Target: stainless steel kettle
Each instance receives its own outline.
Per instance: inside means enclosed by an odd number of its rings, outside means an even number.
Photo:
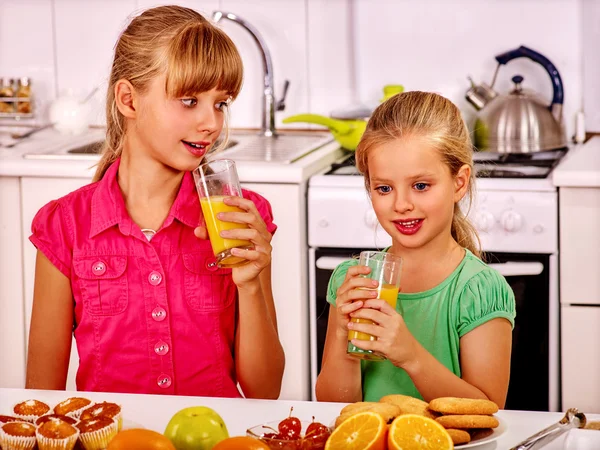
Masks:
[[[562,109],[564,93],[562,81],[557,69],[546,57],[531,49],[523,46],[496,56],[498,63],[491,86],[484,83],[477,85],[471,80],[472,87],[466,92],[466,98],[479,112],[473,131],[474,145],[477,150],[501,153],[530,153],[556,149],[566,146],[566,141],[562,118]],[[511,79],[515,84],[513,91],[501,96],[493,88],[500,66],[520,57],[526,57],[542,65],[548,73],[553,83],[553,98],[550,106],[534,92],[522,88],[524,78],[517,74]]]

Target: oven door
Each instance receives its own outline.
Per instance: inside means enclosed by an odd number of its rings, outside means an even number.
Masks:
[[[510,381],[505,409],[552,411],[559,411],[558,324],[557,272],[556,255],[549,255],[502,253],[486,253],[485,259],[488,264],[505,276],[515,295],[516,309],[517,314],[513,334]],[[326,300],[327,286],[334,269],[340,262],[357,256],[362,249],[311,248],[309,253],[310,305],[311,388],[312,396],[315,400],[314,389],[317,376],[320,370],[328,322],[329,306]]]
[[[558,322],[559,307],[558,296],[557,259],[556,255],[538,254],[486,253],[484,258],[488,265],[499,271],[507,280],[515,295],[516,315],[512,345],[510,380],[506,405],[506,409],[545,411],[559,411]]]

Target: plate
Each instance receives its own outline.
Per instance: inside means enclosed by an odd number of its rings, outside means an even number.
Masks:
[[[490,434],[485,435],[481,437],[477,437],[466,444],[457,445],[453,448],[456,450],[471,448],[480,446],[495,441],[501,437],[507,430],[507,425],[502,419],[497,416],[495,416],[499,423],[498,427],[494,428]]]

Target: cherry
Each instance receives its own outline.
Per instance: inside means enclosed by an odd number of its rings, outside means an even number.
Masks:
[[[318,422],[313,421],[307,428],[305,435],[305,437],[307,437],[311,435],[316,435],[324,433],[329,433],[329,428],[324,425]]]
[[[301,423],[299,419],[292,416],[293,406],[290,410],[290,416],[279,423],[278,428],[280,435],[287,436],[293,439],[299,439],[301,432]]]
[[[325,444],[331,433],[328,427],[318,422],[314,422],[314,416],[313,421],[307,428],[306,433],[304,438],[305,444],[304,448],[307,450],[322,450],[325,446]]]

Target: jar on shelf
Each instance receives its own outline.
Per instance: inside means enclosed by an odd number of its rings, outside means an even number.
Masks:
[[[0,113],[14,113],[15,109],[15,106],[13,102],[14,92],[13,86],[14,80],[10,78],[0,78]]]
[[[21,114],[31,114],[32,110],[31,99],[31,82],[30,78],[26,77],[21,77],[18,82],[18,85],[16,95],[18,99],[17,104],[17,112]]]

